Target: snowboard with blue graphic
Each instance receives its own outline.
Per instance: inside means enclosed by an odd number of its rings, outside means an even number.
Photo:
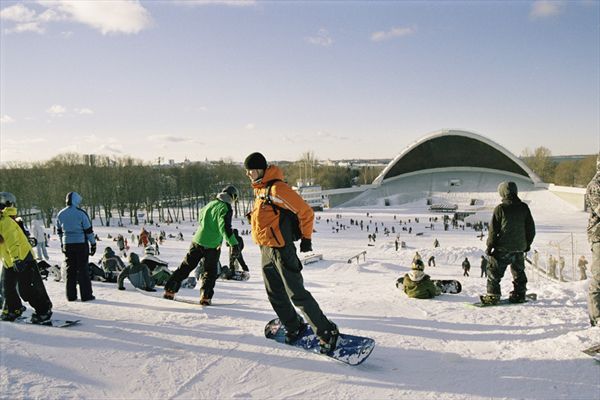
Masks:
[[[330,353],[322,354],[320,351],[319,340],[309,325],[302,337],[292,343],[288,344],[285,341],[286,327],[277,319],[272,319],[265,327],[265,337],[275,341],[329,357],[350,365],[359,365],[367,359],[375,347],[375,341],[370,338],[363,337],[340,333],[335,349]]]

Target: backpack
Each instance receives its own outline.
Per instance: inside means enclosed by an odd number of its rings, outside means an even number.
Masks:
[[[292,240],[297,241],[301,239],[302,235],[300,228],[300,223],[297,215],[293,212],[287,209],[278,206],[272,201],[271,194],[271,187],[277,182],[282,180],[279,179],[274,179],[266,183],[266,190],[265,203],[271,206],[273,210],[276,215],[281,213],[280,220],[281,218],[289,220],[291,222],[292,232]]]

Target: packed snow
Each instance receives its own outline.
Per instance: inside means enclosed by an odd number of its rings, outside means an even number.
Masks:
[[[118,291],[115,283],[93,282],[95,302],[66,302],[63,282],[45,281],[54,306],[54,318],[82,320],[79,325],[64,329],[0,322],[0,397],[6,399],[30,398],[71,399],[223,399],[227,398],[272,399],[302,398],[343,399],[600,399],[600,364],[580,351],[600,342],[600,328],[590,328],[587,313],[587,281],[573,280],[573,273],[568,273],[566,282],[550,279],[539,271],[528,270],[530,292],[538,293],[538,300],[524,304],[485,308],[470,307],[485,290],[485,279],[480,277],[479,261],[486,245],[471,228],[443,230],[440,214],[432,214],[419,203],[398,207],[335,209],[317,213],[313,243],[314,252],[323,254],[323,260],[303,267],[304,281],[328,317],[338,324],[342,332],[375,338],[377,344],[369,359],[359,366],[352,366],[265,339],[263,326],[275,316],[267,300],[259,267],[259,250],[246,235],[244,256],[250,268],[250,281],[217,281],[214,302],[221,305],[203,307],[146,296],[126,282],[126,291]],[[592,257],[585,236],[587,215],[545,191],[527,195],[538,230],[534,246],[544,258],[560,243],[576,248],[575,261],[583,253],[589,261]],[[397,278],[407,272],[416,250],[426,259],[435,254],[437,266],[425,268],[432,278],[461,280],[463,291],[456,295],[445,294],[430,300],[410,299],[394,286]],[[176,269],[186,252],[196,225],[190,221],[145,227],[157,236],[160,229],[175,236],[182,231],[185,241],[167,239],[160,248],[160,258],[169,262],[170,269]],[[106,235],[122,233],[131,243],[131,232],[138,234],[142,226],[94,227],[100,238],[97,255],[90,260],[97,262],[106,246],[117,247]],[[56,234],[51,236],[49,251],[52,265],[63,262]],[[463,277],[461,262],[467,256],[472,264],[470,277]],[[512,288],[509,271],[501,283],[505,297]],[[197,299],[199,288],[180,290],[179,295]],[[397,233],[407,246],[397,251],[394,243]],[[233,225],[240,230],[248,229],[242,218],[236,218]],[[377,222],[377,240],[369,246],[368,233],[373,233]],[[366,249],[366,258],[347,260]],[[396,231],[388,236],[383,234],[383,226]],[[364,230],[349,220],[363,220]],[[144,249],[133,245],[130,250],[142,254]],[[431,230],[429,217],[438,217]],[[227,251],[223,252],[221,262],[227,264]],[[441,242],[438,248],[432,247],[435,237]],[[573,270],[569,254],[567,271]],[[411,235],[402,226],[412,227]]]

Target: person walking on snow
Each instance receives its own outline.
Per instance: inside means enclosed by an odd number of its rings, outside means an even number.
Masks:
[[[238,200],[238,189],[229,184],[217,195],[216,199],[210,202],[200,210],[198,220],[199,226],[194,236],[189,250],[179,267],[171,276],[165,285],[164,298],[173,299],[181,286],[181,282],[188,277],[190,273],[203,258],[204,262],[204,271],[202,275],[202,285],[200,289],[200,305],[210,305],[214,294],[214,288],[217,277],[217,266],[221,252],[221,246],[224,238],[231,247],[233,255],[239,253],[239,247],[231,226],[233,211],[231,204]]]
[[[595,175],[589,183],[586,190],[585,203],[590,212],[587,230],[588,240],[590,243],[592,252],[591,275],[588,290],[588,308],[590,323],[593,326],[598,326],[600,319],[600,154],[598,154],[597,161],[597,171]]]
[[[484,303],[495,304],[500,300],[501,294],[500,282],[509,264],[513,278],[513,290],[510,294],[509,301],[513,303],[521,303],[525,301],[527,279],[524,262],[525,253],[529,251],[535,236],[535,224],[528,205],[519,199],[517,185],[513,182],[502,182],[498,187],[498,192],[502,199],[502,203],[495,207],[489,228],[486,253],[489,257],[487,284],[487,294],[481,298]]]
[[[326,317],[310,292],[305,289],[301,272],[302,265],[296,253],[295,240],[300,240],[300,252],[312,251],[312,240],[314,213],[310,206],[285,182],[282,170],[274,165],[268,165],[266,159],[261,153],[256,152],[247,156],[244,162],[246,173],[251,182],[255,197],[253,208],[250,214],[253,241],[260,246],[262,272],[267,294],[272,307],[287,330],[286,341],[291,344],[301,337],[307,326],[294,307],[298,307],[319,338],[320,349],[321,353],[330,353],[335,349],[339,335],[338,327]]]
[[[66,266],[66,296],[68,301],[73,301],[77,300],[77,287],[78,283],[81,297],[81,301],[90,301],[94,299],[88,265],[89,261],[89,256],[93,256],[96,251],[96,243],[92,225],[87,213],[79,207],[83,199],[77,192],[69,192],[66,196],[66,207],[61,210],[58,214],[56,224],[62,251],[65,256]]]
[[[482,255],[481,258],[481,266],[480,264],[481,272],[481,277],[487,277],[487,271],[488,261],[484,255]]]
[[[464,273],[463,271],[463,276],[467,276],[468,278],[470,269],[471,266],[469,261],[468,258],[464,258],[466,259],[462,262],[462,266]]]

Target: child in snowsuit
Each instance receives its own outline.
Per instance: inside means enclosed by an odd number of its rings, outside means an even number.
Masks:
[[[441,290],[435,285],[428,275],[423,272],[425,267],[423,261],[419,258],[414,258],[412,266],[412,270],[408,273],[404,275],[402,282],[404,291],[408,297],[422,299],[429,299],[441,294]]]

